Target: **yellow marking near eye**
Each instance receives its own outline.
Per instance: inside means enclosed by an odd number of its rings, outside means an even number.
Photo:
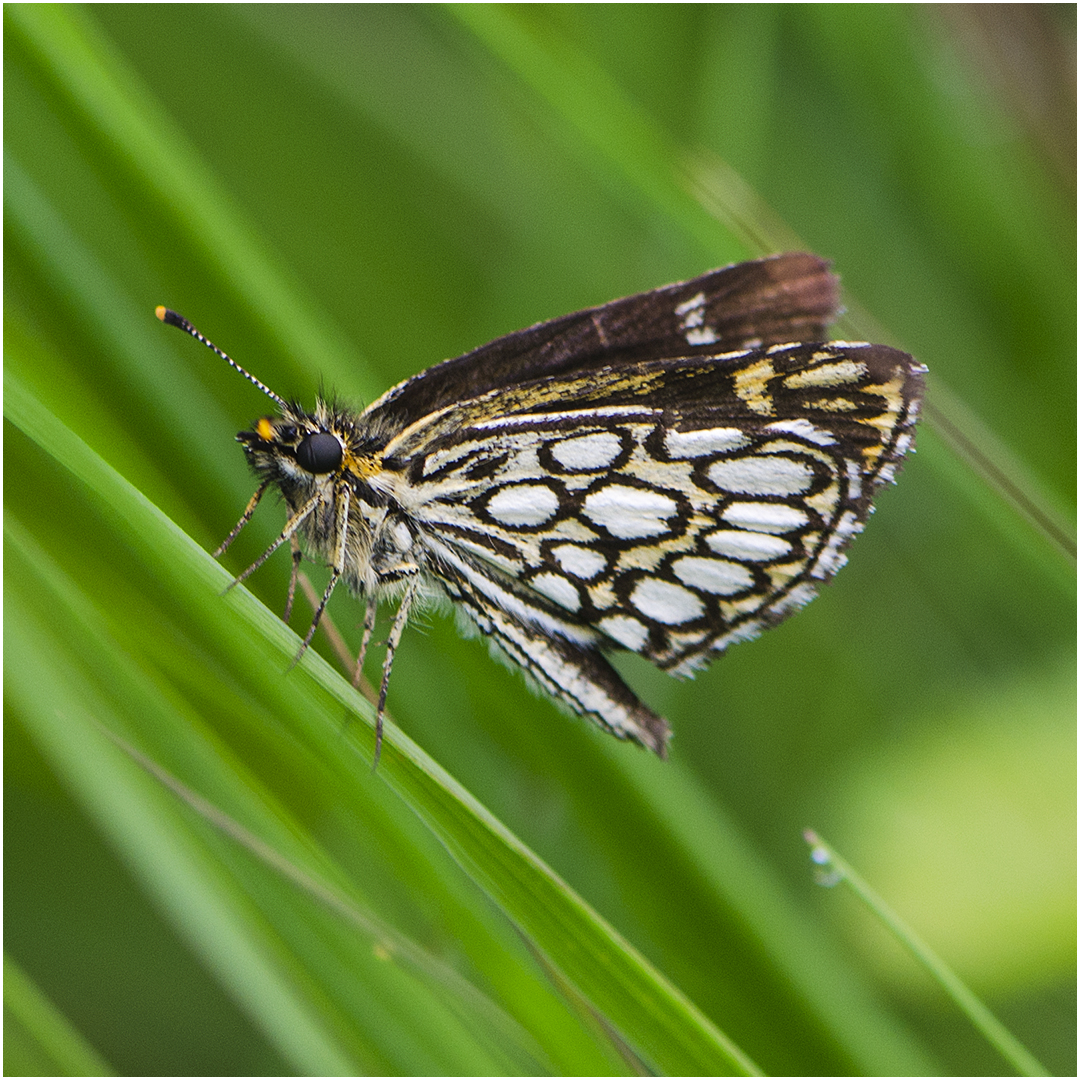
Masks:
[[[272,442],[274,438],[274,430],[270,419],[264,417],[259,420],[256,425],[256,433],[264,442]]]

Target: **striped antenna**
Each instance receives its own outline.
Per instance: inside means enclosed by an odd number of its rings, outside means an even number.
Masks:
[[[232,367],[275,402],[283,409],[287,409],[287,403],[258,379],[247,371],[206,337],[192,324],[185,318],[174,311],[163,306],[158,306],[155,310],[156,317],[166,324],[176,326],[206,346],[227,362]]]

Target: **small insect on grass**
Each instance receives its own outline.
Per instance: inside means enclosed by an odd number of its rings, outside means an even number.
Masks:
[[[386,645],[377,709],[374,760],[378,761],[386,697],[396,649],[417,595],[443,593],[465,612],[491,644],[562,705],[664,757],[670,726],[627,688],[605,654],[630,649],[678,677],[688,676],[730,645],[753,637],[801,607],[846,562],[845,548],[866,523],[876,491],[893,478],[913,440],[925,369],[905,353],[877,344],[827,341],[826,327],[838,314],[838,284],[827,262],[810,254],[791,253],[729,267],[521,330],[406,379],[361,412],[321,398],[311,412],[273,393],[172,310],[158,307],[157,316],[207,345],[270,398],[279,410],[237,436],[260,485],[216,554],[225,552],[271,486],[284,497],[289,517],[276,541],[233,584],[243,581],[286,541],[294,557],[285,616],[290,616],[302,551],[330,566],[331,575],[299,651],[306,650],[339,580],[367,604],[354,684],[358,682],[380,602],[399,602]]]

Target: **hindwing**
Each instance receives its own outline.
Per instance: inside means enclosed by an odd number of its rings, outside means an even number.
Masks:
[[[754,636],[807,602],[846,560],[843,551],[868,518],[875,488],[892,477],[911,440],[921,392],[921,370],[906,354],[875,344],[787,345],[601,367],[498,389],[419,418],[386,446],[386,461],[396,461],[408,476],[409,518],[437,576],[487,635],[556,697],[618,732],[656,746],[658,718],[638,703],[597,653],[607,648],[628,648],[676,675],[687,675],[730,644]]]

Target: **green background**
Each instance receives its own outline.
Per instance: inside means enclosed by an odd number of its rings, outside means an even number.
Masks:
[[[1075,565],[1067,549],[1002,495],[1019,489],[1057,533],[1070,531],[1075,505],[1075,16],[1071,8],[633,6],[492,8],[127,6],[5,8],[5,781],[6,1049],[7,1072],[280,1073],[716,1072],[750,1066],[774,1073],[998,1073],[1007,1068],[928,979],[844,892],[815,886],[801,830],[812,825],[851,860],[1055,1074],[1075,1074]],[[834,259],[850,314],[837,333],[898,343],[928,365],[930,415],[896,488],[887,491],[840,578],[800,615],[684,684],[632,662],[627,677],[673,724],[672,760],[663,764],[556,711],[435,611],[413,622],[398,654],[388,704],[399,727],[371,776],[369,722],[341,723],[352,696],[317,657],[286,673],[297,640],[278,625],[289,559],[279,552],[243,592],[219,593],[282,527],[270,499],[217,570],[206,557],[234,523],[254,487],[232,435],[267,408],[258,393],[205,350],[153,320],[156,303],[175,307],[280,394],[310,403],[321,384],[359,405],[430,364],[535,321],[795,245]],[[331,613],[354,647],[361,607],[339,594]],[[994,479],[948,436],[958,425]]]

